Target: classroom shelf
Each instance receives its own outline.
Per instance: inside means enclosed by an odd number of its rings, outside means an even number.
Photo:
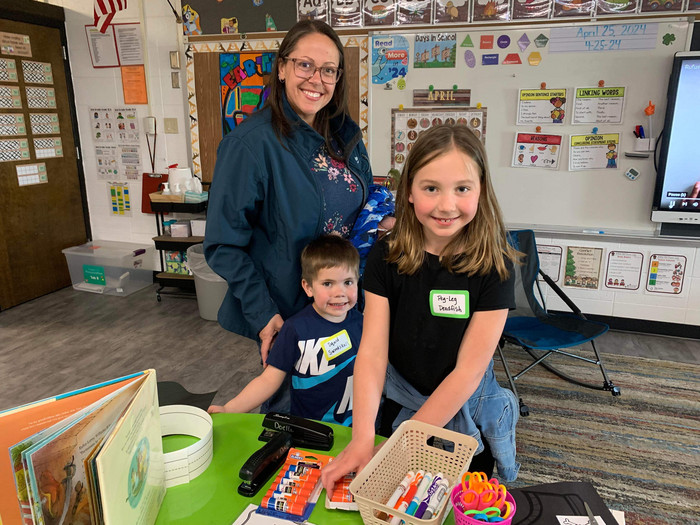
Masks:
[[[204,242],[204,236],[174,237],[164,234],[163,224],[165,220],[164,213],[205,213],[208,202],[193,203],[175,202],[151,202],[151,207],[156,215],[157,231],[158,235],[152,238],[156,247],[160,252],[161,268],[166,269],[163,251],[186,251],[190,246]],[[160,286],[155,293],[158,303],[162,300],[161,295],[170,295],[178,297],[195,297],[194,279],[192,275],[179,274],[162,271],[154,273],[154,279]],[[176,291],[166,291],[165,288],[174,288]]]

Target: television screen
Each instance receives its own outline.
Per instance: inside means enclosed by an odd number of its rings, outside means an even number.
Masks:
[[[651,220],[655,222],[674,222],[700,225],[700,52],[684,52],[675,54],[668,90],[668,96],[663,135],[660,148],[658,168]]]

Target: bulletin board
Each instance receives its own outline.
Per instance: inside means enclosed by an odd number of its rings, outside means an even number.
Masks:
[[[461,28],[395,33],[370,32],[369,144],[371,164],[376,177],[388,174],[395,153],[392,132],[392,110],[401,106],[406,110],[413,106],[413,90],[471,89],[470,107],[482,106],[488,109],[488,135],[485,141],[493,183],[507,223],[549,228],[558,231],[588,230],[650,234],[657,226],[649,220],[655,179],[652,156],[627,158],[624,153],[636,150],[635,126],[642,125],[647,129],[649,121],[643,110],[651,100],[655,107],[651,131],[656,138],[663,125],[667,84],[674,53],[688,49],[692,27],[685,18],[592,22],[557,24]],[[599,80],[606,86],[625,87],[621,121],[573,124],[575,88],[599,87]],[[594,126],[602,137],[617,137],[615,169],[570,169],[570,138],[593,133]],[[549,116],[540,123],[517,124],[520,90],[540,89],[543,82],[551,90],[566,89],[565,116],[556,123]],[[514,167],[516,134],[535,134],[538,125],[541,133],[563,135],[558,156],[551,169]],[[454,62],[454,67],[431,67],[423,55],[431,49],[425,43],[431,33],[437,35],[434,58]],[[452,39],[456,44],[452,53],[436,46]],[[624,174],[631,166],[640,172],[634,181]],[[526,159],[536,157],[537,150],[524,149]],[[392,36],[405,41],[380,42]],[[408,55],[403,64],[399,57]]]
[[[201,39],[187,43],[185,52],[187,80],[189,122],[193,173],[206,182],[211,182],[216,161],[217,147],[224,134],[235,125],[236,117],[233,111],[234,106],[246,113],[253,112],[260,104],[249,105],[250,96],[243,91],[259,88],[266,83],[273,60],[285,33],[275,33],[260,39],[251,38],[219,41],[215,38],[205,40]],[[359,125],[366,143],[368,134],[368,39],[366,35],[341,35],[340,39],[344,47],[345,63],[343,74],[347,80],[348,113]],[[261,77],[252,81],[255,86],[245,85],[254,77]],[[254,76],[248,68],[253,61]],[[239,105],[230,104],[236,98]],[[229,94],[229,87],[235,93]]]

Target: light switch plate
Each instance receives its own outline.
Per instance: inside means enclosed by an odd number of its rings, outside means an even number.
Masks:
[[[164,132],[167,134],[178,134],[178,122],[176,118],[164,118]]]

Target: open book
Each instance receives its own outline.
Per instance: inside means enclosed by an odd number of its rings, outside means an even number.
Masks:
[[[3,525],[124,524],[154,524],[165,493],[163,454],[155,369],[141,372],[8,410],[0,413],[0,500],[0,521]]]

